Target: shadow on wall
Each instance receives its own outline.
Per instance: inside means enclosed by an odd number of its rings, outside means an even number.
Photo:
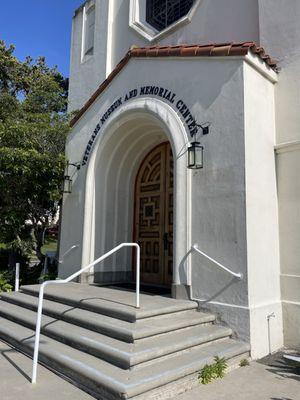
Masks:
[[[182,260],[181,261],[179,265],[179,272],[180,282],[187,282],[187,262],[189,257],[193,252],[193,250],[191,248],[186,254]]]
[[[191,296],[199,301],[203,305],[212,301],[218,301],[234,303],[241,284],[246,284],[237,278],[232,276],[227,272],[222,270],[211,261],[206,259],[200,255],[196,254],[191,260],[192,270],[192,291]],[[195,254],[192,250],[187,254]]]
[[[195,255],[195,259],[199,258],[196,263],[192,257],[191,261],[191,273],[192,285],[190,295],[193,299],[197,299],[203,305],[217,299],[232,286],[241,282],[238,278],[230,276],[229,274],[219,269],[213,262],[206,260],[202,256]],[[188,282],[188,272],[187,261],[195,252],[191,248],[179,264],[179,274],[181,282]]]

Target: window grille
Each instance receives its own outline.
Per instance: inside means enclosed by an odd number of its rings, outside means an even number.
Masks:
[[[188,13],[196,0],[147,0],[146,13],[146,21],[156,29],[160,31],[177,21]]]

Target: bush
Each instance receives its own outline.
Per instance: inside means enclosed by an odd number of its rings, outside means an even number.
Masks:
[[[24,255],[13,253],[8,249],[2,248],[0,251],[0,272],[2,279],[8,280],[9,284],[14,287],[15,275],[15,267],[16,263],[20,263],[20,285],[37,284],[43,268],[43,263],[40,262],[32,266],[28,256]]]
[[[9,249],[5,248],[0,248],[0,271],[8,271],[13,270],[16,263],[20,263],[20,269],[23,270],[27,268],[29,264],[29,260],[28,256],[18,253],[13,252]]]
[[[1,248],[0,251],[0,271],[4,271],[8,269],[9,261],[9,250],[5,249],[6,248]]]
[[[40,283],[40,281],[56,279],[58,271],[58,265],[57,260],[53,260],[49,259],[46,274],[47,275],[41,276],[44,266],[44,262],[39,262],[35,264],[30,263],[29,256],[13,253],[9,250],[5,248],[0,248],[0,273],[4,283],[7,280],[12,287],[14,286],[15,276],[15,265],[17,262],[20,263],[20,285],[27,285],[36,284]]]
[[[10,274],[6,271],[4,272],[0,272],[0,293],[3,292],[10,292],[13,290],[13,286],[11,283],[11,278]]]

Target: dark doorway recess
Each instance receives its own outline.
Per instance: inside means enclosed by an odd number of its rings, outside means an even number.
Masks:
[[[148,294],[159,295],[163,295],[170,296],[171,294],[171,287],[169,286],[162,286],[146,284],[141,284],[140,289],[140,291]],[[111,287],[130,290],[131,291],[135,291],[136,287],[134,282],[125,282],[123,283],[119,283],[108,285]]]

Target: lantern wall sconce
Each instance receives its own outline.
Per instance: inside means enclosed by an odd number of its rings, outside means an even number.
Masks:
[[[188,146],[187,150],[188,154],[188,161],[187,168],[192,169],[199,169],[203,168],[203,156],[204,148],[198,140],[197,142],[197,132],[194,141],[189,143]],[[197,127],[201,128],[203,136],[209,134],[209,130],[210,124],[211,123],[207,122],[203,124],[196,124]]]
[[[199,169],[203,168],[203,151],[204,149],[199,142],[194,141],[189,144],[188,149],[188,163],[187,167],[190,169]]]
[[[81,168],[81,164],[79,162],[75,163],[73,163],[67,162],[65,170],[65,173],[64,178],[62,184],[62,192],[65,193],[71,193],[72,191],[72,187],[73,181],[72,179],[75,173]],[[71,166],[75,167],[75,171],[73,173],[71,177],[69,171],[70,166]]]

